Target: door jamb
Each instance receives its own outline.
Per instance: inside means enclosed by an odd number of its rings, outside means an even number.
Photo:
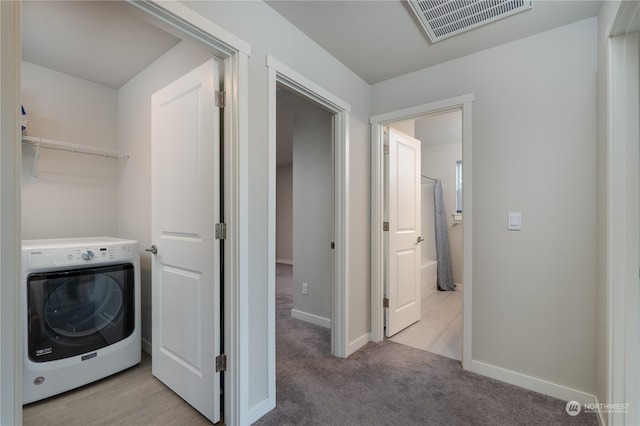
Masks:
[[[0,196],[0,283],[0,309],[2,316],[0,323],[0,345],[3,349],[0,355],[0,424],[22,424],[22,328],[20,283],[21,283],[21,168],[22,163],[19,118],[21,91],[20,79],[21,57],[21,3],[13,2],[0,2],[0,39],[2,47],[0,53],[2,66],[0,70],[0,109],[1,116],[0,135]]]
[[[607,41],[607,110],[606,114],[607,138],[607,258],[606,262],[607,280],[607,305],[606,310],[607,332],[607,376],[606,403],[629,403],[626,412],[619,411],[599,412],[601,420],[608,424],[636,424],[640,416],[640,411],[636,404],[640,396],[640,384],[638,378],[638,356],[640,352],[640,340],[638,336],[638,321],[640,314],[637,304],[638,292],[638,263],[640,254],[638,178],[639,174],[638,137],[639,130],[637,120],[640,101],[638,94],[640,59],[638,52],[640,41],[637,31],[640,7],[637,2],[625,1],[620,6]]]
[[[248,138],[248,60],[251,46],[187,7],[176,2],[137,1],[127,0],[130,4],[186,34],[194,37],[210,46],[224,61],[227,96],[224,117],[225,134],[223,143],[225,148],[225,214],[228,234],[225,243],[225,301],[225,346],[229,360],[224,392],[231,397],[224,399],[224,416],[226,424],[243,424],[249,422],[249,382],[247,374],[249,370],[248,343],[248,264],[247,260],[248,234],[248,184],[247,180]],[[16,140],[14,164],[15,169],[2,167],[3,187],[11,186],[14,200],[21,193],[20,172],[20,153],[17,129],[20,86],[20,14],[19,3],[2,2],[0,16],[3,22],[3,47],[5,42],[14,49],[7,49],[7,59],[4,47],[1,53],[7,64],[13,64],[14,75],[2,74],[3,101],[14,103],[13,113],[5,113],[4,102],[2,108],[2,124],[15,123],[12,140]],[[22,406],[21,387],[22,359],[20,355],[21,344],[15,345],[15,339],[21,340],[21,319],[19,311],[12,308],[3,323],[0,336],[2,346],[18,348],[10,357],[1,356],[2,391],[13,389],[13,398],[2,398],[0,417],[2,424],[20,424]],[[2,211],[2,222],[13,226],[2,226],[3,265],[12,261],[12,267],[6,269],[15,279],[6,281],[19,283],[20,269],[20,202],[16,202],[11,212]],[[5,229],[14,229],[11,241],[12,247],[5,247]],[[4,96],[6,87],[12,80],[14,99]],[[11,286],[3,286],[2,295],[20,294],[15,289],[5,290]],[[4,253],[13,247],[14,258]],[[7,364],[13,360],[13,375]],[[2,190],[2,200],[7,199],[6,191]],[[13,178],[4,174],[5,170],[13,173]],[[13,24],[5,26],[5,19]],[[2,144],[4,152],[9,144]],[[9,315],[14,310],[16,315]]]
[[[248,421],[249,411],[249,379],[247,375],[249,368],[248,343],[249,327],[247,319],[249,310],[247,277],[248,273],[248,185],[247,181],[248,145],[248,60],[251,46],[187,7],[178,3],[148,1],[140,2],[127,0],[132,4],[182,32],[203,42],[212,48],[224,61],[225,82],[224,139],[224,212],[227,228],[227,236],[225,240],[224,289],[224,346],[228,361],[224,384],[223,413],[224,422],[228,424],[243,424]]]
[[[471,129],[473,93],[374,116],[370,117],[371,131],[371,330],[370,341],[379,342],[384,339],[384,310],[383,305],[384,283],[384,261],[383,214],[384,210],[383,177],[383,127],[393,122],[426,116],[454,110],[462,110],[462,153],[465,177],[463,192],[464,218],[463,237],[463,269],[464,283],[463,306],[463,339],[462,364],[465,369],[471,368],[472,352],[472,256],[472,135]]]
[[[334,185],[333,191],[334,205],[333,219],[335,248],[334,255],[332,315],[331,322],[331,351],[334,356],[343,358],[348,356],[348,305],[349,247],[349,189],[347,184],[349,175],[348,159],[349,145],[349,119],[350,105],[341,99],[269,55],[266,55],[269,82],[268,87],[268,198],[268,300],[269,360],[268,365],[270,394],[274,399],[275,407],[275,241],[276,137],[276,83],[280,84],[323,107],[333,114],[333,123],[334,157],[333,161]]]

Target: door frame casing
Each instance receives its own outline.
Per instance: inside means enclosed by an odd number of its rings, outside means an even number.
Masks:
[[[268,382],[271,404],[275,408],[275,365],[276,357],[275,328],[275,309],[276,211],[276,97],[276,85],[280,84],[329,111],[333,116],[333,218],[333,239],[335,246],[333,257],[333,281],[331,331],[331,351],[334,356],[344,358],[348,356],[348,291],[349,261],[349,191],[348,184],[349,121],[350,105],[341,99],[271,56],[266,55],[266,65],[268,72],[268,240],[267,254],[268,272],[267,282],[268,288]]]
[[[22,424],[22,319],[20,283],[21,278],[21,163],[22,165],[20,124],[21,84],[21,6],[20,2],[0,1],[0,8],[0,92],[0,112],[1,116],[0,135],[0,193],[0,290],[0,348],[0,395],[0,424]]]
[[[224,350],[228,359],[224,382],[224,390],[223,413],[225,424],[242,424],[250,422],[249,389],[249,351],[248,338],[249,333],[248,264],[248,168],[248,59],[251,49],[248,44],[187,7],[176,2],[135,2],[128,0],[135,6],[169,24],[180,31],[201,41],[213,49],[214,53],[224,61],[225,106],[223,116],[223,143],[224,184],[223,191],[224,215],[227,228],[227,235],[224,241],[224,277],[222,285],[224,289]]]
[[[620,6],[607,41],[607,109],[606,113],[607,139],[607,214],[607,257],[606,261],[607,281],[606,287],[607,301],[606,311],[607,331],[607,364],[606,403],[630,403],[626,412],[617,411],[599,412],[602,421],[608,424],[637,424],[640,417],[640,385],[638,360],[640,355],[639,321],[640,313],[637,303],[640,296],[638,288],[638,271],[640,252],[640,225],[638,221],[640,210],[640,198],[638,194],[640,173],[638,112],[640,108],[639,83],[640,56],[639,52],[640,40],[637,30],[640,11],[640,3],[625,0]]]
[[[384,161],[383,148],[384,142],[383,127],[397,121],[408,120],[455,110],[462,110],[462,159],[465,176],[463,191],[464,220],[463,233],[463,270],[464,282],[463,305],[463,331],[462,362],[463,368],[470,369],[472,357],[472,232],[472,175],[472,105],[475,98],[472,93],[370,117],[371,131],[371,326],[370,341],[379,342],[384,339],[384,310],[383,306],[384,288],[384,263],[385,259],[383,222],[384,218]]]
[[[139,1],[126,0],[132,5],[174,28],[207,44],[224,63],[226,97],[224,115],[224,193],[225,217],[227,221],[227,238],[225,242],[225,278],[222,284],[225,289],[224,342],[228,363],[225,379],[224,393],[230,397],[224,399],[224,419],[227,424],[250,424],[248,333],[249,335],[248,312],[248,212],[248,58],[251,52],[250,45],[179,2]],[[21,424],[22,414],[21,381],[22,370],[21,345],[21,320],[19,307],[20,246],[21,236],[20,231],[21,154],[18,127],[19,120],[21,31],[19,2],[0,2],[2,25],[2,70],[0,83],[2,87],[2,140],[5,140],[4,128],[11,127],[15,147],[2,143],[2,200],[13,198],[15,203],[11,211],[2,202],[2,240],[2,282],[14,282],[17,287],[1,286],[3,320],[0,326],[0,346],[17,348],[9,356],[2,354],[0,358],[0,376],[2,380],[2,402],[0,406],[0,424]],[[12,398],[6,397],[5,390],[11,390]],[[6,229],[13,229],[10,239]],[[7,303],[13,304],[5,310]],[[11,157],[14,165],[8,163]]]

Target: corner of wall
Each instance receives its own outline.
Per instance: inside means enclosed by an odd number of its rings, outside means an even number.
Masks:
[[[366,345],[370,340],[370,333],[365,333],[352,341],[348,344],[345,356],[345,358],[349,357],[350,355],[354,353],[358,350]]]

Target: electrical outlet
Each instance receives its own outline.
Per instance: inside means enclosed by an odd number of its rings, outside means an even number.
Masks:
[[[302,292],[304,295],[308,295],[308,283],[303,283],[302,286]]]

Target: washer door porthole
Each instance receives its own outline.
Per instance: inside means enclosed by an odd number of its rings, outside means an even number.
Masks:
[[[47,283],[50,289],[45,305],[45,320],[47,324],[55,333],[68,337],[83,337],[100,331],[113,323],[123,308],[123,293],[117,282],[107,275],[98,275],[89,280],[84,277],[64,278]]]

